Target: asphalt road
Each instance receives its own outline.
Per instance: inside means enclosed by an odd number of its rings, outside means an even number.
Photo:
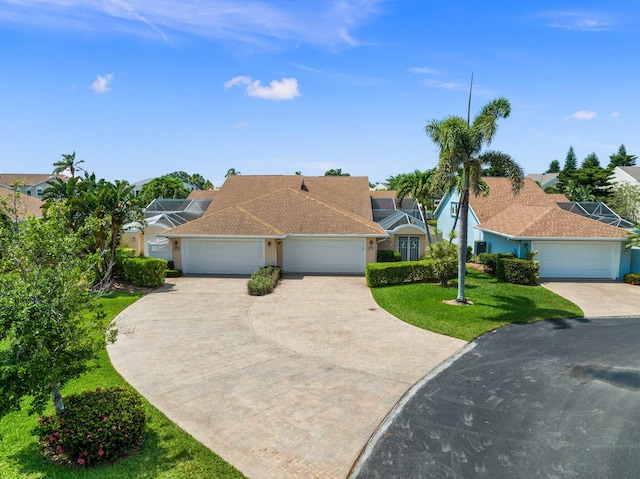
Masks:
[[[536,478],[624,479],[640,478],[640,317],[616,317],[548,322],[507,326],[479,338],[459,357],[435,375],[429,376],[416,386],[391,414],[375,436],[349,477],[354,479],[483,478],[497,479]]]

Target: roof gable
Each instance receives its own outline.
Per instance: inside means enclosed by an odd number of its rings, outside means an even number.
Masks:
[[[49,181],[58,178],[65,181],[69,178],[63,175],[45,174],[24,174],[2,173],[0,176],[0,185],[6,188],[12,188],[14,183],[15,182],[28,188],[39,185],[44,185]]]

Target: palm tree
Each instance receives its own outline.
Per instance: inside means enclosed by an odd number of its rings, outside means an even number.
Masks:
[[[432,181],[435,169],[429,169],[425,171],[416,170],[413,172],[399,175],[399,179],[396,185],[396,194],[397,200],[401,203],[406,196],[411,196],[417,203],[426,222],[426,211],[427,205],[432,205],[433,201],[432,190]],[[427,224],[425,224],[429,241],[431,244],[431,240]]]
[[[229,168],[226,174],[225,173],[225,178],[229,176],[231,176],[240,175],[241,173],[234,168]]]
[[[76,171],[84,170],[78,166],[85,161],[83,160],[76,161],[75,157],[76,155],[74,151],[72,154],[62,154],[63,159],[53,164],[54,167],[53,174],[59,174],[64,171],[69,170],[71,178],[75,178]]]
[[[470,118],[470,106],[468,112],[467,119],[457,116],[449,116],[442,120],[431,120],[425,127],[426,133],[437,146],[440,151],[438,165],[433,180],[435,190],[441,189],[451,192],[456,186],[457,178],[461,168],[459,212],[460,218],[458,240],[458,291],[456,302],[466,304],[465,285],[468,217],[469,197],[470,190],[476,195],[481,194],[482,184],[481,177],[484,165],[504,171],[506,177],[511,178],[514,192],[518,192],[523,182],[523,170],[509,155],[496,151],[482,151],[484,147],[490,145],[497,130],[497,119],[508,117],[511,109],[510,102],[505,98],[497,98],[486,104],[471,123]]]

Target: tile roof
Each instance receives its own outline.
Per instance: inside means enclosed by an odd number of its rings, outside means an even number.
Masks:
[[[43,203],[39,198],[34,197],[24,194],[20,194],[17,205],[18,213],[18,219],[24,219],[30,216],[42,217],[42,212],[41,208]],[[10,203],[9,207],[12,207],[11,203],[14,197],[14,192],[6,188],[0,188],[0,197],[8,199]],[[13,216],[12,219],[16,219]]]
[[[254,176],[236,175],[227,179],[202,218],[165,232],[170,235],[278,236],[284,236],[288,234],[309,235],[385,235],[384,230],[373,220],[367,179],[363,177],[319,177],[283,176]]]
[[[525,179],[523,187],[519,194],[514,194],[511,188],[511,182],[506,178],[484,178],[491,190],[487,196],[470,197],[470,205],[480,222],[477,228],[509,236],[527,238],[618,238],[622,239],[627,237],[627,231],[562,209],[558,206],[557,202],[569,201],[564,195],[546,194],[532,179]]]

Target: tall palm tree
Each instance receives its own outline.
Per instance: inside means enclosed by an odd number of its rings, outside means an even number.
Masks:
[[[458,287],[457,302],[466,304],[465,287],[466,263],[469,193],[480,194],[482,187],[481,175],[485,165],[504,171],[506,176],[511,178],[514,192],[518,192],[523,182],[523,170],[509,155],[496,151],[483,151],[484,147],[490,145],[497,130],[497,120],[508,117],[511,109],[510,102],[505,98],[497,98],[486,104],[471,123],[470,118],[470,107],[466,120],[458,116],[449,116],[442,120],[431,120],[425,127],[425,132],[440,150],[438,165],[433,180],[435,189],[441,189],[445,191],[453,191],[456,186],[460,168],[461,174],[458,187],[460,191],[459,212],[460,217],[458,239]]]
[[[53,164],[54,167],[53,174],[58,174],[64,171],[69,170],[71,178],[75,177],[77,171],[83,170],[79,165],[85,161],[83,160],[76,161],[76,155],[73,151],[72,154],[62,154],[63,159]]]

